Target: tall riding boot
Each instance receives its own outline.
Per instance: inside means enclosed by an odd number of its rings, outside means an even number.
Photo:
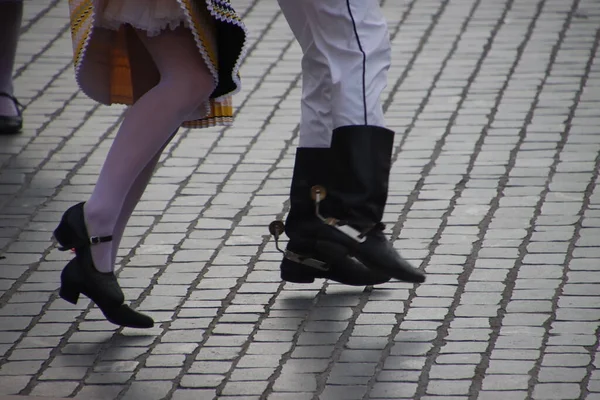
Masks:
[[[331,150],[323,148],[298,148],[296,154],[290,196],[291,207],[285,225],[285,232],[290,239],[284,253],[284,258],[280,267],[282,280],[299,283],[311,283],[317,278],[330,279],[344,284],[359,286],[380,284],[389,281],[389,276],[369,269],[354,258],[348,256],[348,251],[342,246],[336,243],[317,243],[314,234],[323,224],[315,213],[315,204],[311,197],[311,188],[318,183],[322,184],[327,181],[327,161]],[[277,240],[279,235],[283,233],[283,224],[277,221],[270,225],[271,232]]]
[[[338,128],[333,131],[332,145],[328,158],[329,183],[319,184],[312,189],[322,227],[314,231],[313,236],[320,245],[336,245],[345,247],[349,254],[371,269],[403,281],[419,283],[424,282],[426,275],[402,258],[383,234],[384,227],[381,222],[387,200],[394,132],[383,127],[365,126],[347,126]]]

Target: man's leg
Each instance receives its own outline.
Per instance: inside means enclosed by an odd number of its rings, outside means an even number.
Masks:
[[[314,8],[311,2],[294,0],[278,0],[281,8],[291,28],[303,51],[302,66],[302,89],[301,116],[299,146],[296,153],[290,196],[291,207],[285,226],[285,231],[290,239],[286,249],[286,254],[280,268],[282,279],[300,283],[314,281],[314,278],[326,278],[350,285],[370,285],[387,282],[390,278],[386,275],[371,271],[354,259],[349,257],[343,247],[334,246],[317,252],[315,240],[310,229],[306,230],[306,225],[312,226],[319,225],[320,221],[316,216],[314,203],[310,197],[310,188],[324,177],[327,167],[333,126],[331,98],[332,83],[328,61],[320,50],[313,35],[315,26],[308,20]]]
[[[387,72],[390,66],[391,52],[387,25],[377,0],[296,0],[303,5],[307,28],[311,33],[314,47],[319,53],[329,72],[322,75],[330,80],[333,132],[330,151],[327,156],[327,179],[323,181],[322,196],[317,199],[321,215],[329,220],[311,232],[319,246],[341,245],[353,256],[372,269],[402,280],[421,283],[425,276],[400,257],[383,234],[381,221],[387,199],[394,133],[386,128],[381,103],[381,95],[387,83]]]
[[[309,20],[313,7],[310,1],[298,0],[278,0],[281,9],[295,37],[302,49],[303,55],[301,63],[302,67],[302,88],[301,117],[299,137],[299,148],[329,148],[331,142],[332,122],[331,87],[332,89],[330,70],[327,60],[316,44],[313,34],[313,26]]]
[[[279,0],[280,6],[304,53],[302,64],[303,84],[302,124],[308,125],[306,131],[310,136],[315,131],[330,131],[335,128],[350,125],[371,125],[385,127],[385,122],[381,102],[381,95],[387,84],[387,72],[391,63],[391,51],[387,23],[376,0]],[[311,124],[317,129],[308,130]]]

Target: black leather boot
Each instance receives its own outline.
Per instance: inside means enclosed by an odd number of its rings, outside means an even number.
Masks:
[[[418,283],[425,282],[425,275],[400,256],[383,234],[384,227],[381,222],[387,199],[394,133],[386,128],[371,126],[345,126],[334,130],[330,152],[328,156],[328,183],[313,186],[312,190],[321,225],[313,231],[313,237],[320,246],[339,246],[346,249],[348,255],[354,257],[371,269],[403,281]]]
[[[315,185],[327,181],[327,160],[331,150],[322,148],[297,148],[290,194],[291,207],[285,225],[285,232],[289,239],[280,268],[281,272],[281,278],[286,281],[298,283],[311,283],[317,278],[330,279],[347,285],[360,286],[380,284],[389,281],[389,276],[375,271],[371,271],[354,258],[349,256],[345,247],[335,243],[320,243],[315,240],[315,231],[321,228],[323,224],[315,214],[315,203],[311,197],[311,188]],[[277,221],[270,225],[270,230],[277,240],[283,232],[284,226],[281,222]]]

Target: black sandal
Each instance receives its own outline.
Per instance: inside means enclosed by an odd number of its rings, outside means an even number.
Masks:
[[[6,116],[0,115],[0,135],[8,135],[15,134],[19,133],[22,129],[23,121],[22,114],[22,110],[24,107],[14,96],[8,93],[4,92],[0,92],[0,97],[5,97],[13,101],[14,104],[17,111],[17,116]]]

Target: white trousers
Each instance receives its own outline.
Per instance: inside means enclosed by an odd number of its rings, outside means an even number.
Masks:
[[[387,24],[379,5],[379,0],[278,0],[281,9],[303,51],[302,66],[302,88],[301,115],[299,147],[330,147],[332,130],[339,127],[351,125],[366,125],[385,126],[381,100],[381,95],[387,84],[387,74],[391,61],[391,49]]]

